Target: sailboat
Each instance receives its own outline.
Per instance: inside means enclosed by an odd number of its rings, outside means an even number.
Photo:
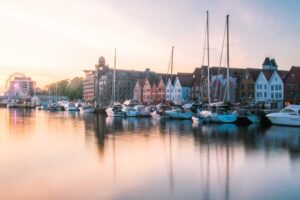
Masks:
[[[123,111],[122,110],[122,105],[118,102],[115,101],[116,81],[116,50],[115,48],[114,64],[113,81],[112,95],[113,97],[112,105],[108,108],[106,110],[107,115],[111,117],[123,117],[124,115]]]
[[[237,114],[235,112],[231,112],[228,106],[227,106],[223,103],[225,102],[221,103],[221,107],[216,106],[216,110],[215,111],[211,113],[210,120],[211,122],[224,123],[232,123],[236,122],[237,118]],[[226,24],[227,42],[227,82],[226,80],[227,85],[226,87],[227,101],[229,104],[230,100],[230,90],[229,67],[229,25],[229,15],[227,15],[226,18]]]
[[[211,111],[198,111],[197,116],[198,117],[193,119],[194,122],[199,122],[199,119],[204,120],[202,119],[215,123],[232,123],[236,122],[237,118],[237,114],[233,112],[230,111],[229,107],[224,104],[224,102],[220,102],[212,104],[210,100],[210,84],[209,63],[209,31],[208,14],[208,10],[207,13],[207,38],[208,58],[208,99],[210,110]],[[227,43],[227,85],[226,87],[227,101],[230,102],[229,86],[230,82],[229,77],[229,15],[227,15],[226,18],[226,23]]]
[[[192,112],[187,110],[182,107],[174,107],[174,108],[170,110],[166,110],[164,113],[167,118],[176,119],[191,119],[193,115],[192,116]],[[175,47],[172,47],[171,62],[171,76],[170,80],[172,81],[173,62],[174,48]]]

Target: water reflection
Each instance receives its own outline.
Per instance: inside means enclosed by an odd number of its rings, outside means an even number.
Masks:
[[[300,193],[297,187],[300,183],[300,164],[299,160],[300,144],[300,133],[299,128],[274,126],[268,127],[261,127],[258,123],[247,126],[239,126],[232,124],[201,124],[196,126],[189,120],[160,120],[143,118],[139,119],[131,118],[111,118],[99,115],[78,113],[10,110],[2,109],[0,113],[1,139],[0,152],[3,152],[0,161],[0,192],[5,191],[6,198],[12,199],[19,197],[28,199],[59,198],[80,199],[84,198],[93,199],[292,199],[300,199]],[[49,189],[54,192],[50,194],[43,188],[38,186],[39,180],[43,180]],[[25,185],[35,185],[34,189],[30,189]],[[16,137],[11,139],[9,135]],[[79,189],[73,190],[74,186]]]

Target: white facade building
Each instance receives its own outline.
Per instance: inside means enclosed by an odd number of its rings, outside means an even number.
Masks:
[[[284,84],[282,79],[276,70],[262,70],[259,75],[255,83],[255,102],[257,102],[270,103],[274,105],[278,108],[282,108],[283,106],[284,88]]]
[[[169,77],[166,85],[166,93],[165,97],[166,95],[166,100],[168,101],[172,101],[174,100],[173,91],[173,86],[172,82],[170,78]]]

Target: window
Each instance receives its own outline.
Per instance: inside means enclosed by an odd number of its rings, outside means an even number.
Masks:
[[[278,85],[275,85],[275,90],[278,90]]]
[[[264,88],[265,89],[267,89],[267,85],[265,83]]]
[[[271,98],[274,99],[274,93],[271,93]]]
[[[275,96],[276,99],[278,99],[278,93],[276,93]]]
[[[267,95],[267,92],[264,92],[264,96],[266,99]]]
[[[279,86],[278,84],[278,90],[281,90],[282,89],[280,84]]]
[[[279,98],[282,98],[282,94],[280,92],[279,94]]]
[[[271,89],[273,92],[274,88],[274,85],[271,85]]]

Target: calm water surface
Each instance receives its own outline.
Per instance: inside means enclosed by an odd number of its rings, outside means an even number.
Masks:
[[[0,109],[0,199],[131,199],[249,199],[300,199],[300,128],[271,126],[267,128],[262,128],[257,125],[239,127],[235,125],[200,125],[194,126],[191,121],[178,121],[146,119],[114,119],[88,114],[58,112],[14,110]]]

